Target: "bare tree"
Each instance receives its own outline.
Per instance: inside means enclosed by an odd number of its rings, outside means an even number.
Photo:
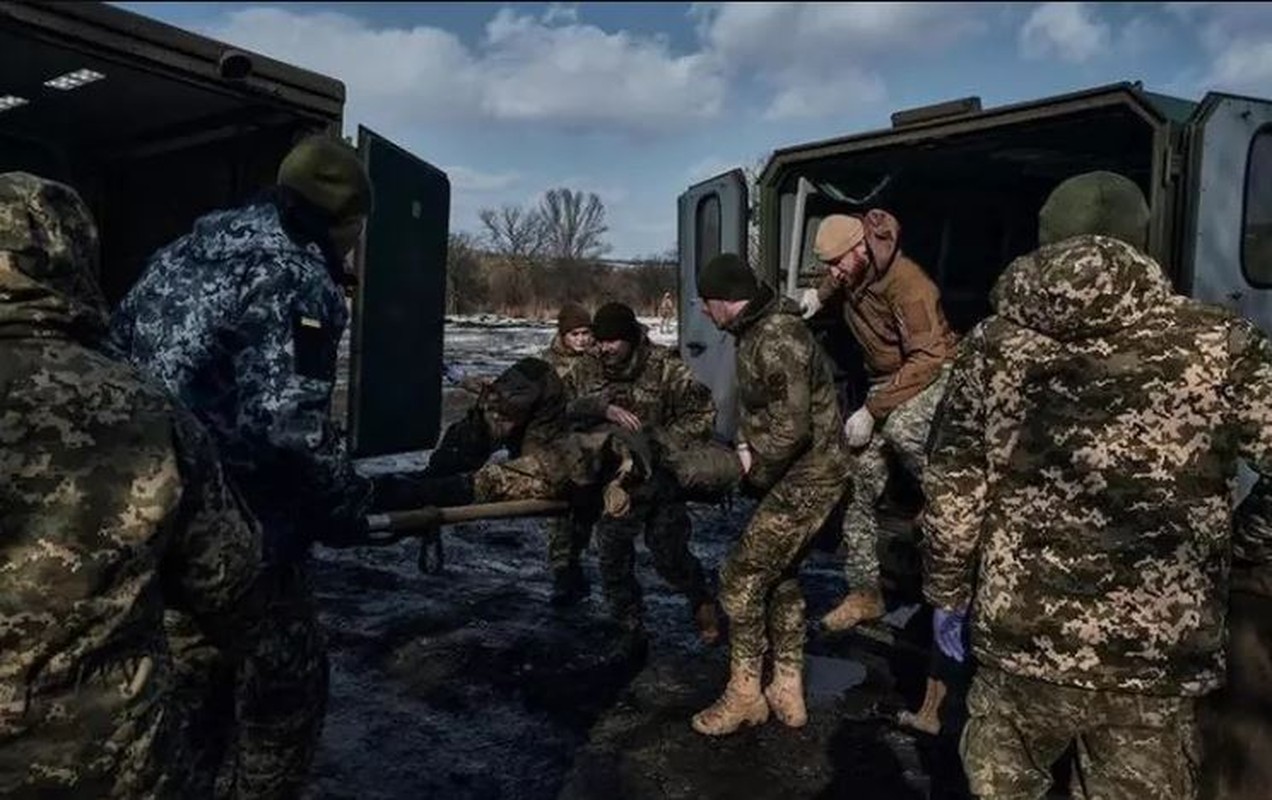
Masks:
[[[612,248],[602,239],[608,230],[605,220],[605,207],[598,195],[564,188],[554,188],[545,193],[536,212],[542,220],[545,243],[545,254],[553,258],[563,260],[586,260],[595,259],[607,253]]]
[[[540,254],[545,244],[543,219],[537,211],[524,209],[514,205],[505,205],[498,209],[486,208],[479,211],[478,216],[485,229],[486,239],[491,249],[500,255],[519,260],[532,259]]]

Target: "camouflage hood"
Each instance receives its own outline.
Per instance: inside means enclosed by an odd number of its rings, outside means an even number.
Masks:
[[[1134,326],[1145,316],[1164,305],[1172,293],[1171,287],[1156,262],[1122,241],[1102,236],[1083,235],[1043,247],[1031,254],[1017,259],[1003,273],[992,292],[991,300],[997,315],[1056,340],[1077,340],[1100,337],[1117,330]]]
[[[769,285],[761,283],[755,297],[746,304],[738,315],[723,328],[736,338],[740,338],[746,331],[770,313],[800,316],[801,312],[798,304],[792,299],[778,295]]]
[[[95,341],[104,335],[106,328],[106,305],[98,283],[98,235],[88,208],[73,189],[23,172],[0,173],[0,338],[20,338],[62,336]]]

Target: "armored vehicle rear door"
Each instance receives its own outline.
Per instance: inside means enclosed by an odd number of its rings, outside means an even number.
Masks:
[[[699,380],[711,388],[717,411],[716,432],[721,439],[732,440],[736,424],[735,391],[735,346],[731,335],[717,329],[702,311],[696,288],[698,270],[720,253],[734,253],[747,260],[748,193],[745,174],[736,169],[691,187],[678,200],[679,296],[679,342],[681,355]]]
[[[374,204],[358,256],[359,285],[354,308],[350,350],[349,429],[352,455],[364,457],[427,449],[436,444],[441,424],[441,383],[450,187],[446,174],[360,125],[357,144],[374,186]]]
[[[1212,93],[1199,105],[1188,128],[1188,173],[1189,216],[1183,254],[1191,272],[1191,294],[1199,299],[1228,307],[1257,323],[1264,331],[1272,333],[1272,101]]]

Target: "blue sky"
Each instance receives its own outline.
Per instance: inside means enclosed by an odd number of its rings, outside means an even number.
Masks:
[[[1272,96],[1272,3],[342,3],[125,3],[118,6],[338,78],[347,86],[346,134],[362,123],[449,172],[453,186],[452,229],[479,232],[478,209],[531,202],[553,185],[595,191],[606,203],[614,257],[659,253],[675,246],[675,197],[692,183],[737,165],[756,163],[777,147],[885,126],[894,110],[975,94],[989,107],[1124,80],[1141,80],[1148,89],[1196,99],[1208,89]]]

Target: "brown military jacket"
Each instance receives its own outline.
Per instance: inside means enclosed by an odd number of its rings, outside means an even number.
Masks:
[[[883,419],[895,408],[918,394],[937,377],[942,366],[954,357],[957,340],[944,315],[937,287],[918,264],[899,251],[883,270],[871,265],[872,272],[856,290],[850,293],[827,274],[817,289],[823,303],[838,297],[845,320],[862,348],[872,387],[865,405],[876,419]]]
[[[1240,458],[1264,474],[1272,473],[1272,347],[1256,326],[1225,311],[1174,294],[1156,262],[1118,240],[1086,235],[1048,246],[1009,265],[991,295],[996,313],[969,334],[951,373],[949,388],[935,422],[929,463],[923,478],[926,506],[922,521],[926,598],[935,605],[952,609],[972,604],[972,646],[980,662],[1013,674],[1081,688],[1184,696],[1204,694],[1222,683],[1225,667],[1225,619],[1233,550],[1229,489]]]

